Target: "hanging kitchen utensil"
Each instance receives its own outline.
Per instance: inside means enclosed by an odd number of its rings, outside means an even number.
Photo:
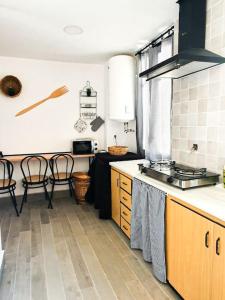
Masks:
[[[92,131],[96,132],[102,125],[103,123],[104,125],[104,121],[99,115],[97,118],[90,123],[91,126],[92,124],[91,129]]]
[[[85,86],[84,87],[80,92],[80,99],[79,97],[80,105],[80,116],[82,119],[91,120],[96,118],[97,114],[97,92],[90,86],[90,82],[88,81],[87,81]]]
[[[11,75],[7,75],[9,76],[5,76],[1,81],[1,85],[0,86],[3,93],[5,95],[12,98],[13,97],[15,97],[19,95],[22,89],[22,85],[20,81],[17,77]]]
[[[63,86],[55,90],[46,98],[37,102],[30,106],[22,110],[15,115],[18,116],[19,116],[28,112],[38,106],[44,103],[50,99],[58,98],[59,97],[63,95],[69,91],[67,87],[65,86]]]
[[[82,120],[80,117],[76,123],[75,122],[74,129],[75,129],[80,133],[85,131],[87,127],[87,123],[83,120]]]

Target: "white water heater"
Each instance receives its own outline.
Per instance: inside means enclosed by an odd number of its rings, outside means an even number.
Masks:
[[[116,120],[122,122],[127,122],[135,119],[135,60],[132,56],[126,55],[119,55],[112,57],[109,61],[108,65],[109,73],[109,119]]]

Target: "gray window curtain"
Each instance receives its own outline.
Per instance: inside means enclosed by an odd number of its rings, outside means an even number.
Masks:
[[[142,154],[145,153],[145,157],[150,160],[154,160],[171,159],[171,110],[172,88],[172,80],[165,78],[158,78],[148,81],[139,77],[138,82],[136,102],[137,140],[138,152]],[[169,37],[163,41],[160,45],[150,48],[138,57],[138,67],[139,73],[160,62],[172,56],[173,42],[173,37]]]
[[[136,80],[137,85],[136,90],[137,91],[136,98],[136,106],[135,110],[136,114],[136,131],[137,149],[137,153],[143,156],[144,158],[145,154],[145,151],[143,145],[143,98],[142,96],[143,92],[142,87],[143,79],[142,79],[138,77],[137,82]],[[137,65],[138,75],[142,70],[142,66],[143,56],[137,56]]]

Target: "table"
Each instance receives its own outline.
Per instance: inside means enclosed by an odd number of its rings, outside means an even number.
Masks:
[[[29,155],[40,155],[44,157],[48,160],[54,155],[58,153],[33,153],[29,154],[25,154],[17,155],[18,154],[12,155],[6,155],[2,157],[12,162],[13,163],[21,162],[23,158],[24,158]],[[91,163],[91,159],[95,157],[95,154],[91,154],[75,155],[70,152],[63,152],[66,154],[70,154],[74,159],[81,158],[88,158],[89,160],[89,167]],[[61,153],[60,151],[59,153]]]
[[[111,171],[110,162],[115,161],[135,160],[143,158],[139,155],[134,153],[129,152],[125,155],[119,156],[111,155],[108,153],[97,153],[95,159],[91,165],[89,172],[89,176],[91,177],[91,182],[90,186],[86,195],[86,200],[90,203],[94,203],[95,208],[99,210],[99,218],[104,219],[111,219]]]

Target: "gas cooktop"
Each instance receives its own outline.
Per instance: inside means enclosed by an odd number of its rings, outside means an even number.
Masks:
[[[199,187],[213,185],[217,184],[219,181],[219,174],[214,173],[210,172],[205,168],[194,168],[180,164],[178,164],[174,161],[161,160],[163,161],[150,161],[150,165],[146,168],[143,164],[139,164],[139,170],[148,176],[176,187],[180,188],[183,190]]]

